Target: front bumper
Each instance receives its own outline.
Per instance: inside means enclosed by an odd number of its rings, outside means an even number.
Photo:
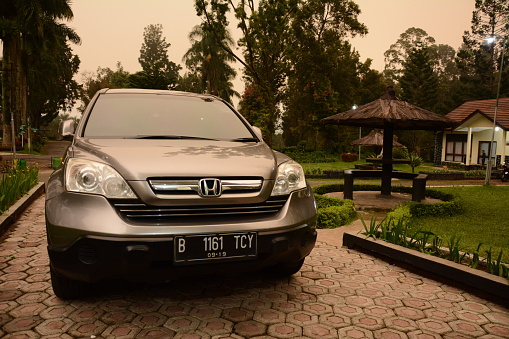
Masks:
[[[316,208],[310,187],[290,194],[283,208],[277,214],[256,218],[231,218],[204,220],[190,219],[173,223],[151,224],[136,224],[122,218],[112,204],[102,196],[63,192],[56,194],[50,194],[46,202],[46,222],[48,242],[48,251],[52,268],[57,274],[70,279],[88,282],[94,282],[109,278],[117,278],[131,280],[168,280],[176,277],[200,274],[251,271],[279,264],[294,264],[309,254],[316,243]],[[238,261],[213,261],[206,264],[174,265],[174,236],[204,234],[244,233],[245,232],[257,232],[257,256],[253,259]]]
[[[315,228],[307,224],[303,224],[288,231],[275,233],[258,233],[258,256],[254,259],[235,261],[215,261],[205,264],[175,265],[173,261],[174,245],[173,238],[164,239],[158,238],[131,239],[123,238],[88,236],[80,238],[72,246],[65,248],[60,248],[48,246],[50,260],[53,270],[58,274],[67,278],[91,283],[109,278],[115,278],[136,281],[162,281],[184,276],[218,273],[222,274],[258,270],[279,264],[290,264],[295,263],[309,254],[315,245],[317,234]]]

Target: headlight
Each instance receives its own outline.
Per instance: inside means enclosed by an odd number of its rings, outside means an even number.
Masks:
[[[286,162],[279,165],[276,179],[274,187],[271,196],[285,195],[290,193],[293,191],[307,187],[306,186],[303,168],[299,164],[292,160]]]
[[[119,173],[110,166],[105,164],[81,159],[72,158],[67,161],[65,174],[66,180],[66,189],[69,191],[102,195],[108,198],[114,198],[118,199],[125,198],[136,198],[136,196],[129,186]]]

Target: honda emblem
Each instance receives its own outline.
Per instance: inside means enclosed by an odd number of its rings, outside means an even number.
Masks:
[[[205,197],[217,197],[221,195],[222,191],[222,187],[221,182],[219,179],[207,178],[208,179],[203,179],[199,180],[199,190],[198,192],[200,196]]]

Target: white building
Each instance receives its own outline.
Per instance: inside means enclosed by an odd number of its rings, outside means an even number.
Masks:
[[[485,152],[487,165],[490,143],[491,143],[496,102],[495,98],[488,100],[469,101],[460,106],[446,116],[459,124],[455,129],[445,131],[442,136],[442,149],[441,162],[463,165],[468,168],[475,167],[482,164],[482,153]],[[509,162],[509,140],[508,136],[509,126],[509,98],[500,98],[497,112],[493,147],[491,160],[493,165],[497,166],[502,162]]]

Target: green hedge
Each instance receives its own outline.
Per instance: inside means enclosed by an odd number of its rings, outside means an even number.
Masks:
[[[321,195],[315,194],[315,198],[318,210],[317,221],[317,228],[334,228],[348,224],[356,218],[357,214],[355,210],[354,203],[352,200],[335,198]]]
[[[403,205],[406,210],[400,211],[396,210],[391,212],[395,218],[396,214],[401,214],[405,218],[409,218],[409,215],[418,217],[427,216],[435,216],[439,215],[448,216],[462,213],[463,209],[463,205],[460,199],[454,195],[437,190],[431,189],[425,189],[425,196],[443,201],[439,203],[428,203],[408,202]],[[316,195],[321,195],[332,192],[343,192],[344,184],[325,184],[313,188]],[[362,185],[354,185],[354,191],[380,191],[382,186],[374,184],[364,184]],[[412,194],[412,187],[404,186],[392,186],[392,192]]]

